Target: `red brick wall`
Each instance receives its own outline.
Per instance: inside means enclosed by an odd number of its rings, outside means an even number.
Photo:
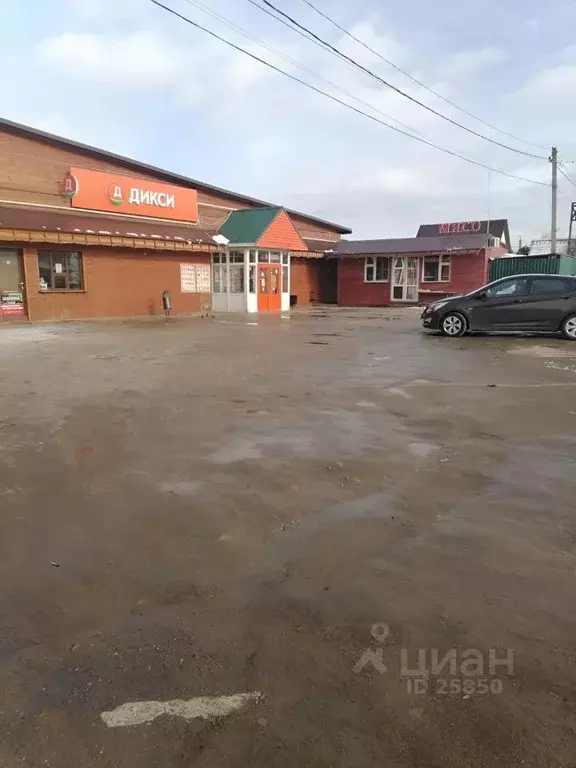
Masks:
[[[390,302],[390,283],[364,283],[365,267],[365,262],[364,258],[357,259],[353,258],[343,258],[338,260],[338,304],[342,306],[387,306]]]
[[[84,292],[40,292],[36,248],[25,248],[23,257],[28,318],[32,321],[158,315],[163,313],[161,297],[162,291],[168,289],[172,293],[172,314],[184,314],[200,312],[203,306],[211,301],[211,294],[181,293],[180,263],[194,263],[211,264],[209,255],[170,254],[153,252],[104,249],[83,250]]]
[[[487,282],[488,264],[488,258],[487,251],[483,250],[474,254],[453,254],[451,261],[451,274],[449,283],[420,283],[420,288],[426,290],[436,290],[451,294],[457,294],[466,293],[480,287]],[[427,302],[438,299],[437,295],[430,296],[426,294],[421,294],[420,299]]]
[[[291,261],[290,284],[290,295],[297,295],[297,302],[296,306],[303,306],[319,302],[321,298],[321,267],[320,260],[315,260],[311,259],[307,260],[292,257]]]
[[[446,283],[422,283],[423,265],[420,258],[420,302],[427,303],[441,298],[442,294],[457,294],[469,292],[485,284],[487,279],[489,251],[483,250],[473,254],[452,254],[450,282]],[[338,304],[344,306],[386,306],[394,302],[390,301],[390,283],[364,283],[364,258],[341,258],[338,263]],[[422,291],[437,291],[442,293],[427,293]],[[390,277],[393,267],[390,263]]]

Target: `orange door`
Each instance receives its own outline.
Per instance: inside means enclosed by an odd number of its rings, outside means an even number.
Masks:
[[[270,307],[269,300],[269,276],[268,271],[269,267],[266,265],[258,265],[258,311],[269,311]]]
[[[281,265],[274,265],[262,264],[258,266],[258,311],[281,311]]]
[[[281,266],[271,265],[269,268],[269,309],[273,311],[281,311]]]

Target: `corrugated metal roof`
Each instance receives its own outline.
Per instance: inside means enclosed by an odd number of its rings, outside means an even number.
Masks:
[[[231,244],[255,244],[260,238],[281,210],[279,207],[267,207],[265,208],[248,209],[232,212],[220,228],[219,233],[228,239]]]
[[[538,240],[532,240],[530,247],[530,256],[550,255],[552,251],[552,243],[551,239],[540,239]],[[557,238],[556,255],[568,255],[568,238]],[[572,255],[576,255],[576,240],[573,239],[571,246]]]
[[[352,256],[417,253],[447,253],[463,251],[475,251],[487,246],[488,236],[485,234],[461,234],[457,236],[453,235],[430,237],[422,237],[355,241],[343,240],[336,244],[332,252],[328,251],[328,255],[333,257]]]

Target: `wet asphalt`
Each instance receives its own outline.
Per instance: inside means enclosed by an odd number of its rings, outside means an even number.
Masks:
[[[284,316],[248,316],[0,327],[0,767],[131,768],[290,766],[420,768],[568,768],[576,766],[576,472],[576,345],[554,338],[477,337],[449,340],[420,331],[417,311],[317,308]],[[164,713],[147,722],[110,728],[101,716],[127,703],[161,701]],[[255,694],[227,715],[185,718],[198,697],[228,697],[240,693]],[[170,710],[165,702],[188,702]]]

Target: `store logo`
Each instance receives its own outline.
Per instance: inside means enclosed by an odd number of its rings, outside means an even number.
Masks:
[[[479,221],[473,221],[469,222],[442,223],[438,225],[438,233],[441,234],[470,233],[479,233],[482,227],[482,223]]]
[[[111,203],[116,206],[120,206],[124,201],[121,187],[116,182],[110,184],[108,188],[108,198]]]
[[[68,199],[72,199],[78,192],[80,187],[78,179],[70,173],[68,173],[63,182],[62,193],[64,197]]]

